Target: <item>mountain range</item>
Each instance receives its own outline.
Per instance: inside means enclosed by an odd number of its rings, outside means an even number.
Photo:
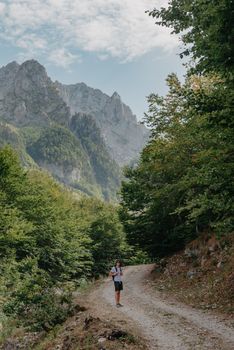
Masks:
[[[0,69],[0,146],[11,144],[17,151],[24,166],[31,167],[39,167],[48,171],[57,179],[64,184],[88,194],[104,198],[106,200],[115,200],[122,176],[122,167],[136,161],[148,138],[149,132],[144,126],[138,123],[136,117],[128,106],[123,103],[117,92],[110,96],[97,89],[90,88],[84,83],[65,85],[57,81],[53,82],[42,65],[35,60],[29,60],[21,64],[14,61]]]

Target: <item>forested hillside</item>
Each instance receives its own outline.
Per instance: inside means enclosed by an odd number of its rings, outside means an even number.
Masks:
[[[82,197],[78,199],[73,193],[62,187],[49,176],[38,170],[25,171],[21,166],[15,152],[10,147],[0,149],[0,255],[1,261],[0,272],[0,284],[1,292],[0,303],[1,323],[9,315],[32,329],[51,329],[54,325],[63,321],[72,309],[71,291],[82,283],[83,281],[106,272],[115,257],[127,255],[129,249],[125,241],[125,237],[115,207],[93,198]],[[61,290],[57,294],[56,290]]]
[[[183,2],[179,1],[171,1],[168,8],[155,9],[149,13],[158,25],[172,27],[172,32],[180,35],[185,48],[180,55],[190,57],[185,82],[181,83],[175,74],[170,74],[167,78],[168,92],[165,98],[153,93],[148,98],[149,109],[145,116],[145,122],[151,129],[151,139],[143,151],[137,167],[127,169],[125,174],[127,178],[122,187],[122,204],[121,215],[129,242],[143,248],[153,257],[164,256],[183,248],[185,244],[206,232],[208,238],[213,232],[217,237],[233,234],[234,213],[233,200],[233,143],[234,137],[233,126],[234,74],[232,37],[234,33],[232,24],[233,14],[232,2],[226,0],[205,2],[201,1]]]

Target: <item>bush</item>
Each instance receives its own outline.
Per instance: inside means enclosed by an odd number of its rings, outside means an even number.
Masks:
[[[59,323],[63,322],[71,311],[72,307],[71,291],[53,286],[53,285],[49,276],[44,270],[38,268],[36,259],[27,258],[17,264],[11,265],[15,267],[11,269],[5,265],[5,271],[2,272],[5,277],[5,284],[8,288],[7,296],[3,307],[3,311],[7,316],[16,317],[21,321],[23,325],[31,329],[38,330],[44,329],[47,330]],[[13,271],[16,272],[13,283],[12,275]]]
[[[136,250],[137,251],[133,252],[133,255],[128,259],[127,263],[131,265],[148,264],[152,263],[154,261],[149,257],[148,253],[141,250]]]

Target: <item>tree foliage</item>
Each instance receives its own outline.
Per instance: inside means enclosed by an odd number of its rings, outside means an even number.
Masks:
[[[233,56],[233,42],[234,30],[233,26],[234,16],[234,5],[232,0],[170,0],[167,8],[156,9],[149,11],[149,15],[157,19],[156,23],[160,25],[172,28],[172,33],[180,34],[185,49],[180,53],[181,57],[190,55],[194,61],[195,70],[200,73],[209,72],[221,72],[233,76],[233,69],[234,65]]]
[[[155,9],[148,14],[157,19],[157,24],[173,28],[173,33],[180,34],[185,48],[180,57],[190,54],[190,68],[187,73],[185,83],[181,84],[175,74],[169,75],[167,79],[169,90],[165,98],[152,93],[148,98],[149,110],[145,117],[145,122],[151,129],[151,140],[143,151],[138,166],[126,170],[127,181],[122,183],[122,207],[120,214],[126,230],[129,242],[148,251],[153,256],[165,255],[182,248],[184,244],[204,231],[213,231],[218,235],[230,233],[233,231],[233,145],[233,56],[232,30],[233,2],[224,0],[220,1],[184,1],[170,0],[168,8]]]
[[[81,280],[104,273],[109,267],[111,260],[119,257],[121,245],[126,244],[121,224],[118,219],[116,208],[93,198],[83,198],[79,200],[69,191],[62,187],[46,174],[37,170],[30,170],[26,172],[21,166],[16,154],[10,147],[0,148],[0,224],[1,296],[0,300],[4,308],[5,313],[17,315],[25,324],[38,329],[51,327],[64,319],[71,306],[70,292],[64,287],[68,284],[78,285]]]

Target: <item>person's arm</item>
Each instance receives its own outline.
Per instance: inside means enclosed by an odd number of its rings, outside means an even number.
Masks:
[[[118,274],[114,268],[112,268],[110,272],[110,276],[116,276]]]

